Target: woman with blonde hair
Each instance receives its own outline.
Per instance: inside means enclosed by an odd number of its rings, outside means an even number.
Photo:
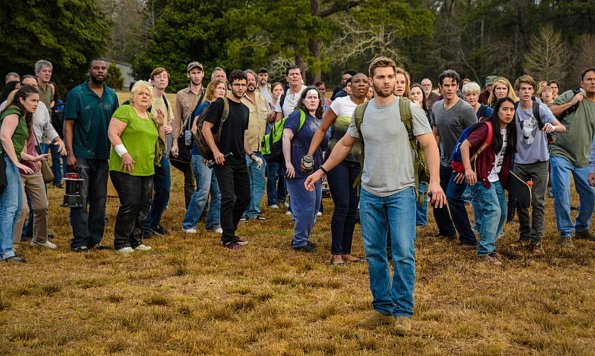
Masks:
[[[205,223],[205,229],[219,234],[223,232],[220,222],[221,195],[218,183],[212,168],[207,167],[204,163],[205,158],[200,153],[193,139],[192,146],[192,170],[196,180],[196,190],[193,194],[187,208],[183,221],[182,228],[185,233],[197,233],[197,226],[205,208],[210,193],[211,198],[207,216]],[[194,120],[193,121],[191,131],[195,134],[198,129],[198,119],[201,114],[207,110],[214,101],[226,95],[226,83],[218,79],[213,79],[206,88],[205,97],[205,101],[198,106],[193,113]]]
[[[132,88],[130,104],[121,106],[113,113],[108,130],[108,137],[112,145],[109,163],[110,177],[118,194],[121,204],[116,219],[114,231],[114,244],[117,251],[123,254],[128,254],[137,250],[144,252],[152,248],[143,244],[142,233],[146,220],[152,197],[155,162],[159,162],[161,158],[156,149],[159,137],[164,138],[164,113],[158,109],[156,118],[147,109],[151,105],[153,93],[153,86],[145,81],[137,81]]]
[[[503,77],[499,77],[494,83],[492,92],[489,97],[488,104],[490,107],[494,107],[496,101],[501,98],[508,97],[512,99],[515,103],[519,101],[519,99],[514,90],[511,84],[507,79]]]

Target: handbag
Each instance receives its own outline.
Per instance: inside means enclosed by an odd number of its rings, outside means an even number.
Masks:
[[[190,167],[192,159],[192,154],[191,150],[192,144],[192,136],[191,129],[193,114],[201,103],[204,96],[204,91],[203,91],[194,109],[186,118],[183,124],[184,128],[181,134],[177,137],[178,147],[178,155],[174,156],[170,151],[169,157],[171,165],[180,170],[184,172]],[[188,145],[185,143],[189,141],[191,143]]]
[[[53,182],[53,181],[55,177],[53,172],[52,169],[47,161],[48,160],[45,160],[41,161],[41,168],[40,168],[44,183],[48,184],[49,183]],[[41,147],[38,142],[34,132],[32,132],[33,137],[34,136],[37,147]]]
[[[43,160],[41,165],[41,171],[44,183],[48,184],[49,183],[53,182],[54,178],[54,174],[47,160]]]

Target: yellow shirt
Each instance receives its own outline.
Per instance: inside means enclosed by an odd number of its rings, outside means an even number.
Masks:
[[[245,94],[240,101],[250,109],[248,128],[245,133],[245,135],[252,150],[258,153],[261,149],[261,142],[264,135],[265,135],[267,123],[267,117],[271,111],[270,107],[266,99],[260,94],[255,92],[255,98],[254,102]]]

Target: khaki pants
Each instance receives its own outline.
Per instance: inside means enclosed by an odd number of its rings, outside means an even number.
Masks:
[[[22,230],[29,212],[28,205],[26,199],[25,191],[30,198],[33,211],[34,211],[33,232],[33,241],[39,242],[43,243],[47,241],[48,227],[48,219],[47,215],[48,207],[48,203],[47,194],[41,171],[35,173],[30,175],[21,175],[23,191],[23,206],[14,229],[14,242],[21,241]]]

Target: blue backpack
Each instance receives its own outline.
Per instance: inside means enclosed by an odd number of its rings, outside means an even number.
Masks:
[[[451,157],[451,166],[453,170],[457,173],[464,173],[465,169],[462,160],[460,149],[461,145],[474,130],[480,126],[477,124],[469,127],[464,130],[461,134],[452,152]],[[491,144],[493,136],[493,129],[492,124],[489,120],[484,122],[480,122],[486,124],[488,128],[488,133],[486,138],[484,142],[472,157],[470,157],[470,162],[473,163],[482,152]]]

